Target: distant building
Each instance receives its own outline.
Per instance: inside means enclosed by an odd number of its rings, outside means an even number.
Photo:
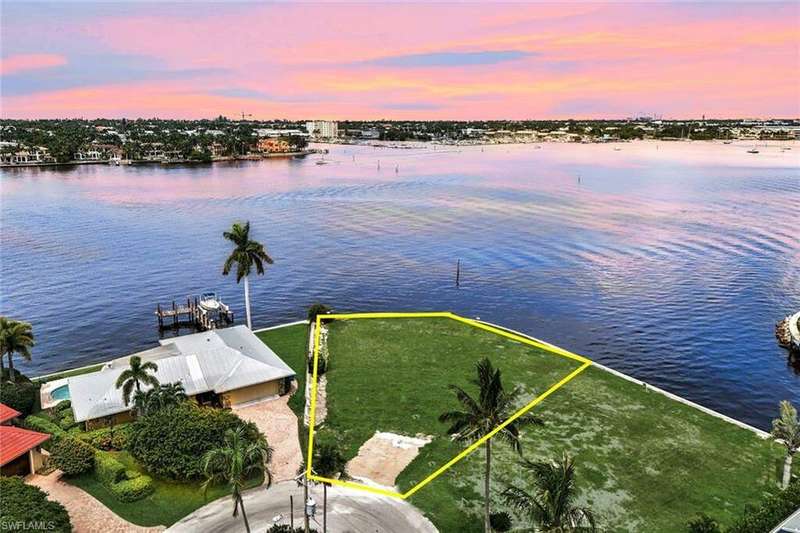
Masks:
[[[46,147],[36,147],[34,148],[26,148],[13,152],[5,152],[0,155],[0,163],[7,165],[12,165],[16,164],[23,165],[50,163],[55,162],[55,158],[50,155]]]
[[[309,134],[312,138],[323,139],[332,139],[338,137],[338,123],[334,121],[310,121],[306,123],[306,128]]]
[[[309,137],[310,132],[297,129],[283,129],[261,128],[255,130],[255,134],[260,138],[272,138],[296,136],[301,137]]]
[[[256,146],[259,151],[269,153],[285,153],[293,151],[293,147],[286,139],[278,138],[264,138],[257,141]]]

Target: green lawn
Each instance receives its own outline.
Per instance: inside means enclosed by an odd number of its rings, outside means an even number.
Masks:
[[[105,364],[96,364],[98,365],[89,366],[81,368],[69,370],[45,376],[31,379],[31,380],[42,384],[64,378],[95,372],[100,370]]]
[[[159,525],[170,526],[197,509],[218,498],[230,494],[226,486],[211,487],[205,495],[200,487],[201,481],[190,483],[182,483],[153,478],[155,493],[141,500],[130,503],[121,502],[116,498],[90,473],[66,480],[70,483],[77,486],[93,496],[120,517],[140,526],[155,526]],[[127,469],[147,474],[127,452],[109,452],[125,465]],[[247,485],[253,487],[261,484],[264,478],[260,477]]]
[[[749,432],[592,366],[533,409],[546,421],[546,427],[527,430],[522,437],[525,456],[531,459],[551,459],[566,451],[576,456],[581,502],[591,507],[599,517],[602,531],[683,532],[687,519],[703,511],[727,526],[748,503],[753,503],[774,486],[782,449]],[[360,319],[329,324],[328,418],[316,442],[332,439],[340,442],[349,458],[377,430],[413,435],[419,433],[435,436],[397,480],[401,492],[408,489],[458,453],[463,448],[446,437],[445,426],[436,420],[441,412],[458,407],[447,385],[451,383],[470,388],[476,361],[487,355],[502,372],[506,387],[522,386],[526,403],[579,365],[575,361],[445,318],[428,319]],[[411,497],[441,531],[481,531],[482,447]],[[527,484],[517,468],[515,455],[501,441],[494,444],[494,488],[499,491],[506,483]],[[284,331],[286,344],[279,347],[272,335],[265,339],[291,366],[289,352],[302,354],[301,334],[297,333],[299,348],[290,348],[288,332]],[[495,491],[493,499],[496,510],[503,506]]]

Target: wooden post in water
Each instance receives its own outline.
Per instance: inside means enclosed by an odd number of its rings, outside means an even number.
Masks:
[[[290,526],[292,531],[294,531],[294,523],[293,502],[293,495],[290,495]]]
[[[460,260],[459,258],[457,262],[456,281],[456,287],[459,287],[460,285]]]

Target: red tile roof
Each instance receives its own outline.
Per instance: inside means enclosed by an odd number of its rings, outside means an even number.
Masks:
[[[7,406],[4,404],[0,403],[0,424],[12,419],[16,417],[21,415],[21,413],[12,408]]]
[[[45,433],[41,433],[11,426],[0,426],[0,466],[5,465],[49,439],[50,435]]]

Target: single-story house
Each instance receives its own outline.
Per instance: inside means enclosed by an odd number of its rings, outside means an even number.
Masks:
[[[187,395],[200,403],[228,407],[264,399],[288,392],[295,372],[250,330],[243,325],[161,340],[158,347],[134,354],[140,356],[143,362],[152,361],[159,367],[154,374],[161,384],[181,382]],[[116,382],[120,374],[129,367],[130,355],[108,362],[101,370],[48,383],[42,390],[42,405],[54,405],[53,398],[70,399],[76,422],[86,422],[87,429],[129,421],[131,406],[125,406],[120,389],[116,389]],[[60,389],[61,394],[53,394]],[[66,385],[68,394],[63,391]]]
[[[12,426],[11,421],[18,417],[21,413],[5,405],[0,403],[0,474],[4,476],[25,476],[33,473],[43,465],[44,458],[40,446],[50,438],[49,434],[37,432]]]

